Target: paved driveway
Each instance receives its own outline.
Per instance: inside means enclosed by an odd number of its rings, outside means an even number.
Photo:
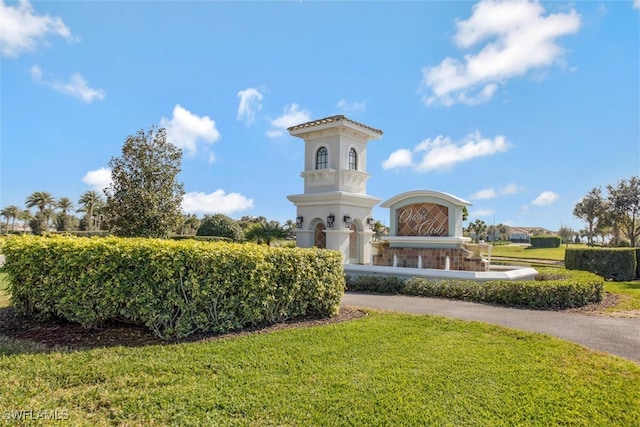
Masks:
[[[505,326],[511,328],[547,334],[583,345],[592,349],[616,355],[640,363],[640,318],[615,318],[583,315],[579,314],[498,307],[483,304],[442,299],[392,295],[379,295],[349,292],[345,294],[342,301],[343,305],[366,307],[375,309],[420,314],[430,314],[471,321],[478,321]]]

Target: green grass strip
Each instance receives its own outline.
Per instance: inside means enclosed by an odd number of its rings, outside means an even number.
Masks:
[[[606,425],[627,426],[640,425],[640,365],[608,356],[551,337],[438,317],[373,313],[364,319],[324,327],[289,330],[205,343],[93,350],[82,352],[0,356],[0,408],[6,411],[37,410],[60,411],[72,425],[259,425],[368,425],[372,426],[405,425]]]

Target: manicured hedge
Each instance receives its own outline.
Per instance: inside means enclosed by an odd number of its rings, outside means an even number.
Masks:
[[[92,328],[112,319],[120,319],[145,325],[161,338],[182,337],[198,332],[222,332],[254,325],[266,324],[303,316],[325,317],[337,314],[344,289],[344,273],[341,255],[336,251],[277,248],[216,242],[181,241],[147,239],[103,238],[79,238],[68,236],[35,237],[26,236],[10,238],[3,249],[6,259],[6,270],[10,279],[9,292],[17,313],[42,318],[60,317]]]
[[[557,236],[535,236],[530,238],[530,243],[532,248],[557,248],[561,246],[562,241],[561,237]]]
[[[66,231],[48,231],[42,234],[47,235],[63,235],[81,237],[106,237],[110,235],[110,231],[100,230],[70,230]],[[24,232],[20,234],[25,234]]]
[[[603,296],[604,282],[602,278],[591,273],[553,269],[539,269],[541,272],[535,280],[525,281],[512,281],[500,280],[481,282],[466,280],[448,280],[416,278],[404,280],[393,277],[369,276],[347,277],[347,290],[352,291],[391,293],[428,297],[437,297],[524,307],[536,309],[562,309],[582,306],[601,301]]]
[[[186,235],[177,235],[169,237],[173,240],[186,240],[209,241],[218,241],[233,242],[233,240],[229,238],[225,237],[213,236],[206,236]]]
[[[599,275],[607,279],[611,279],[615,281],[626,281],[633,280],[638,277],[638,249],[628,248],[583,248],[579,249],[567,249],[565,253],[565,268],[572,270],[579,270],[588,271]]]

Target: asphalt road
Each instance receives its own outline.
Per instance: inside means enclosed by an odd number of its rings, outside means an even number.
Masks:
[[[442,299],[392,295],[381,295],[358,293],[345,293],[341,304],[352,306],[419,314],[426,314],[442,316],[470,321],[479,321],[522,330],[546,334],[577,343],[592,349],[626,358],[640,364],[640,318],[616,318],[584,315],[580,314],[507,308],[475,303]]]

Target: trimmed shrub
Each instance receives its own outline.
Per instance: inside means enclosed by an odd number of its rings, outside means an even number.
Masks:
[[[68,231],[50,231],[45,234],[69,235],[79,237],[105,237],[110,235],[110,231],[100,230],[72,230]]]
[[[8,239],[4,247],[11,299],[18,314],[35,316],[41,319],[60,317],[92,328],[114,318],[145,325],[161,338],[184,337],[197,332],[221,333],[245,327],[271,323],[301,316],[325,317],[337,314],[344,289],[344,274],[341,255],[337,251],[276,248],[216,242],[178,241],[135,238],[130,239],[113,237],[84,239],[67,236],[36,237],[26,236]]]
[[[530,243],[532,248],[559,248],[562,242],[562,238],[558,236],[531,236],[530,239]]]
[[[638,249],[614,248],[581,248],[579,249],[567,249],[565,253],[565,268],[569,270],[577,270],[588,271],[599,275],[606,279],[610,279],[616,281],[625,281],[632,280],[638,276]]]
[[[436,297],[523,307],[535,309],[550,310],[578,307],[601,301],[604,290],[604,282],[601,277],[587,272],[569,271],[549,268],[542,269],[536,280],[526,281],[510,281],[500,280],[481,282],[466,280],[451,280],[416,278],[402,280],[395,277],[361,276],[347,279],[347,290],[402,294],[426,297]]]
[[[225,237],[213,236],[208,236],[186,235],[175,235],[171,237],[169,237],[173,240],[186,240],[209,241],[221,241],[232,242],[233,240],[229,238]]]
[[[206,215],[196,233],[197,236],[209,236],[224,237],[238,242],[244,238],[244,234],[237,221],[223,214],[216,214],[214,215]]]
[[[398,294],[402,292],[405,286],[405,280],[397,277],[389,276],[380,276],[362,275],[357,277],[347,276],[346,279],[346,286],[347,290],[357,292],[384,293]]]

